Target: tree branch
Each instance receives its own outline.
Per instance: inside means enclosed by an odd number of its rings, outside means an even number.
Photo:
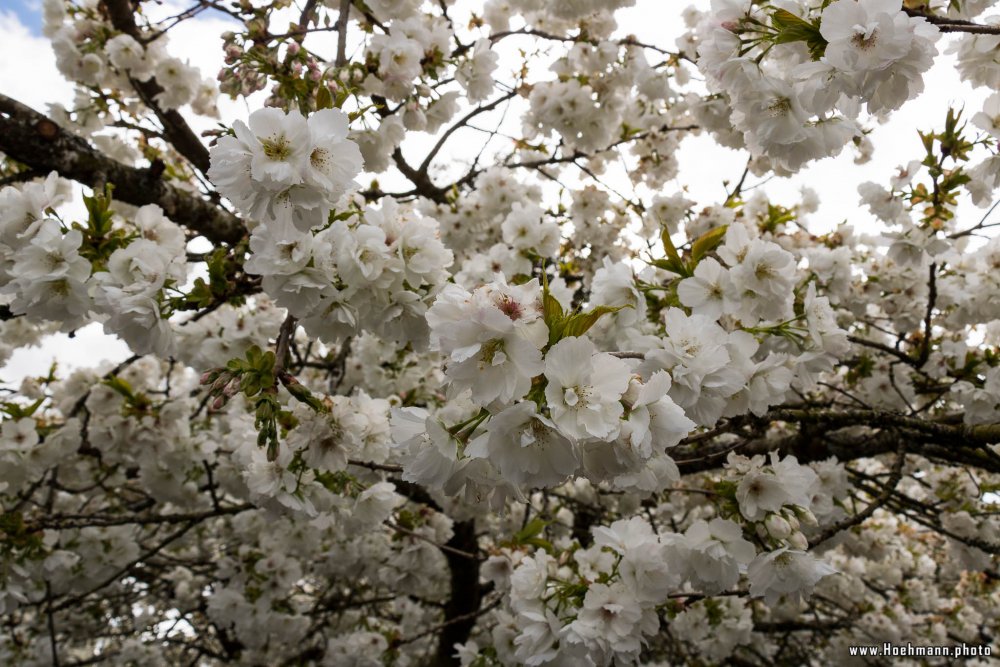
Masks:
[[[902,471],[906,455],[905,441],[901,439],[897,449],[896,458],[891,470],[889,478],[884,484],[882,492],[860,512],[832,525],[825,529],[810,542],[810,548],[815,547],[836,535],[842,531],[862,523],[871,516],[879,508],[886,504],[902,478]]]
[[[445,607],[445,617],[439,637],[437,652],[431,664],[436,666],[456,666],[460,663],[454,656],[454,645],[466,642],[482,610],[481,605],[484,592],[479,582],[480,570],[478,560],[459,556],[456,552],[462,551],[475,553],[478,548],[478,541],[475,534],[475,520],[470,520],[454,523],[453,536],[446,545],[450,550],[443,552],[447,560],[451,576],[450,595]]]
[[[954,19],[933,15],[924,10],[903,7],[903,11],[908,15],[912,17],[921,18],[934,25],[942,32],[962,32],[976,34],[1000,35],[1000,26],[984,25],[961,19]]]
[[[504,102],[510,100],[518,94],[516,90],[508,93],[487,104],[476,107],[444,132],[419,166],[418,170],[423,173],[426,174],[432,161],[452,134],[466,125],[471,119],[480,114],[492,110]]]
[[[161,109],[155,98],[165,90],[153,77],[144,82],[135,80],[130,77],[130,81],[144,104],[152,110],[163,125],[164,138],[183,156],[202,173],[207,173],[210,166],[209,151],[178,111]],[[132,37],[142,44],[143,40],[142,32],[137,26],[131,5],[128,0],[100,0],[103,5],[114,28]]]
[[[98,187],[103,183],[114,183],[116,199],[137,206],[157,203],[169,218],[217,243],[235,243],[245,234],[244,226],[236,216],[197,196],[166,183],[152,170],[129,167],[101,153],[85,140],[59,127],[54,121],[13,99],[0,94],[0,151],[35,170],[45,172],[56,171],[62,176],[91,187]]]
[[[337,27],[338,39],[335,65],[339,68],[344,66],[347,62],[346,53],[346,42],[349,17],[349,13],[351,5],[351,0],[341,0],[340,11],[338,18]]]

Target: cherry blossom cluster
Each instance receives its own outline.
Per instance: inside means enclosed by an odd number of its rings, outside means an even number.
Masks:
[[[936,54],[937,29],[922,18],[908,16],[894,0],[871,2],[838,0],[823,7],[822,13],[811,14],[808,3],[783,3],[779,6],[758,7],[743,1],[713,0],[712,8],[698,28],[699,68],[710,77],[714,90],[727,96],[732,109],[730,121],[754,155],[764,156],[777,168],[793,172],[812,159],[836,154],[862,131],[857,118],[862,106],[871,114],[887,114],[924,90],[922,75],[929,69]]]
[[[67,200],[54,171],[43,183],[26,185],[21,191],[10,186],[0,191],[0,253],[3,269],[0,273],[0,290],[13,297],[10,305],[12,312],[55,322],[64,330],[74,329],[93,315],[102,320],[106,331],[121,336],[138,354],[170,355],[174,349],[172,330],[163,315],[167,308],[164,290],[181,285],[186,278],[185,242],[182,230],[165,217],[157,205],[149,205],[136,210],[127,227],[119,229],[122,245],[102,258],[93,243],[116,233],[110,226],[112,212],[91,209],[91,226],[69,228],[48,212]],[[90,200],[97,208],[108,203],[106,199],[95,198]],[[101,219],[109,226],[96,230],[92,224]],[[99,230],[102,238],[94,239]]]
[[[994,198],[1000,185],[1000,68],[995,1],[713,1],[709,10],[675,10],[688,31],[671,47],[624,33],[615,12],[641,2],[519,0],[199,3],[175,15],[153,2],[47,0],[42,6],[60,70],[77,85],[75,101],[40,122],[0,94],[0,178],[15,185],[0,190],[0,358],[93,321],[128,344],[134,356],[85,368],[60,364],[0,387],[0,601],[1,664],[503,665],[840,664],[858,644],[977,645],[1000,630],[996,493],[1000,486],[1000,336]],[[843,214],[830,221],[812,191],[777,199],[765,183],[854,144],[861,162],[876,149],[866,132],[919,93],[938,52],[953,55],[961,80],[991,90],[984,104],[932,112],[895,172],[843,194]],[[246,120],[198,136],[186,113],[211,114],[218,91],[178,55],[175,26],[204,12],[228,20],[218,89],[253,109]],[[745,175],[710,202],[695,194],[678,149],[699,132],[747,157]],[[81,158],[106,169],[72,176],[93,187],[81,210],[59,170]]]
[[[361,154],[356,144],[347,139],[348,121],[346,114],[336,109],[323,109],[306,118],[299,112],[287,113],[275,108],[264,108],[251,113],[248,124],[238,121],[234,124],[234,136],[222,136],[212,150],[212,167],[208,174],[214,185],[250,220],[283,229],[291,227],[305,233],[326,223],[331,209],[351,187],[362,166]]]
[[[167,36],[141,43],[133,34],[108,28],[95,2],[65,2],[61,0],[43,0],[44,33],[51,39],[58,69],[68,79],[89,86],[127,90],[131,81],[142,83],[155,79],[160,88],[152,101],[165,110],[175,110],[190,104],[195,113],[217,117],[216,102],[218,90],[214,82],[203,78],[198,68],[170,53]]]
[[[635,517],[592,529],[592,545],[574,551],[570,560],[563,562],[540,550],[533,555],[509,553],[493,556],[486,564],[487,574],[508,596],[511,612],[506,623],[512,636],[507,643],[513,655],[503,655],[504,662],[537,665],[566,661],[588,665],[635,664],[647,640],[661,630],[658,610],[681,591],[703,591],[713,595],[730,589],[745,573],[751,596],[775,599],[787,594],[808,594],[821,579],[835,572],[833,568],[801,551],[784,547],[757,555],[753,543],[743,538],[739,524],[720,518],[694,521],[684,533],[655,533],[646,519]]]

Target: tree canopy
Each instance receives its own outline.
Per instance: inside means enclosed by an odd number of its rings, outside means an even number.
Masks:
[[[558,666],[867,664],[861,649],[990,664],[1000,623],[1000,249],[996,192],[1000,184],[1000,13],[994,0],[716,0],[689,8],[647,0],[187,0],[43,0],[44,31],[76,98],[42,111],[0,92],[0,362],[51,334],[99,323],[133,352],[125,361],[46,368],[0,390],[0,663],[14,665]],[[840,193],[844,221],[816,231],[817,193],[775,202],[759,184],[848,151],[862,164],[878,148],[899,153],[899,171]],[[917,153],[872,144],[872,130],[921,93],[934,63],[951,62],[956,78],[991,92],[980,109],[945,100],[915,133]],[[677,152],[694,136],[725,146],[743,174],[715,201],[693,200],[681,169]],[[186,56],[177,26],[219,16],[231,27],[219,39],[226,63],[213,81]],[[617,11],[654,8],[685,29],[676,43],[651,43],[618,28]],[[217,106],[224,97],[242,101],[241,118],[220,123]],[[878,224],[851,222],[858,199]]]

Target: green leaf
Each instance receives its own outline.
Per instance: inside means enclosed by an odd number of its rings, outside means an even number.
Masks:
[[[532,276],[527,274],[519,273],[521,274],[516,274],[508,281],[512,285],[522,285],[532,280]]]
[[[241,379],[240,386],[241,391],[248,397],[252,397],[259,393],[261,386],[261,381],[258,375],[249,373],[243,375]]]
[[[729,225],[723,225],[709,231],[702,235],[692,243],[691,250],[692,265],[696,265],[703,257],[715,249],[722,242]]]
[[[280,379],[283,385],[295,399],[306,404],[316,412],[326,412],[328,411],[325,405],[311,393],[309,389],[300,383],[292,376],[286,373],[281,375]]]
[[[112,376],[104,381],[104,384],[130,401],[134,401],[135,398],[133,390],[128,382],[116,376]]]
[[[553,344],[563,337],[562,332],[565,322],[565,317],[563,309],[559,301],[548,291],[547,284],[543,294],[543,319],[549,330],[549,345]]]
[[[328,87],[324,85],[321,85],[316,96],[316,110],[329,109],[334,107],[334,102],[332,94]]]
[[[188,303],[198,308],[204,308],[208,306],[212,303],[213,296],[212,291],[202,278],[197,278],[193,287],[186,298]]]
[[[547,525],[547,522],[538,516],[530,521],[526,526],[515,535],[514,539],[517,544],[524,544],[533,538],[537,537]]]
[[[268,349],[261,357],[255,368],[263,374],[270,374],[273,370],[276,358],[274,351]],[[272,376],[270,384],[273,384],[273,376]]]
[[[681,261],[677,260],[656,259],[648,261],[648,263],[659,268],[685,277],[689,277],[690,273]]]
[[[248,364],[250,368],[256,368],[263,354],[261,348],[256,344],[248,348],[245,354]]]
[[[791,43],[800,41],[805,42],[813,59],[817,60],[824,55],[827,43],[821,32],[817,21],[810,22],[784,9],[777,9],[771,14],[772,24],[778,33],[774,40],[775,44]]]
[[[11,402],[0,404],[0,410],[8,415],[15,420],[31,417],[46,399],[44,396],[26,407]]]
[[[673,243],[668,229],[664,228],[661,233],[661,241],[668,259],[680,262],[681,260],[680,256],[676,247]]]
[[[653,265],[678,274],[685,277],[690,277],[691,273],[687,266],[684,263],[676,247],[671,240],[669,230],[665,228],[661,233],[661,239],[667,258],[666,260],[656,260],[651,262]]]
[[[614,307],[604,305],[598,306],[586,313],[579,313],[571,316],[567,319],[562,331],[563,337],[569,337],[580,336],[585,333],[605,314],[618,312],[624,308],[632,308],[631,303],[626,305]]]
[[[559,301],[551,293],[546,290],[543,296],[543,320],[548,324],[561,320],[564,316],[564,311]]]

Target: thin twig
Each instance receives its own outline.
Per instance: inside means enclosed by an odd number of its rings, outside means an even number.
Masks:
[[[341,0],[340,9],[337,26],[338,40],[335,64],[338,68],[342,67],[347,63],[346,54],[346,42],[349,17],[349,13],[351,5],[351,0]]]

